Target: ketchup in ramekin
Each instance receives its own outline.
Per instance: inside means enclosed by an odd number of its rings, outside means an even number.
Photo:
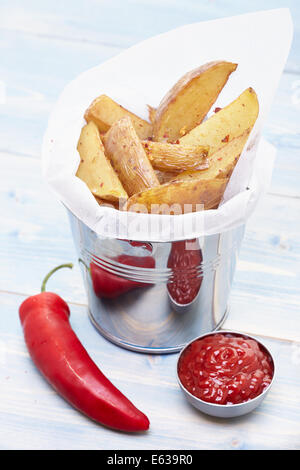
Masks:
[[[223,405],[232,405],[246,402],[263,393],[270,384],[274,374],[274,367],[272,357],[256,340],[232,333],[217,333],[200,338],[192,342],[183,352],[178,363],[178,375],[182,384],[189,393],[202,400],[211,403]]]

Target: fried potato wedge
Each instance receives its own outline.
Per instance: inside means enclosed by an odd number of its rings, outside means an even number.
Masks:
[[[192,179],[203,180],[201,179],[220,178],[230,178],[234,168],[237,163],[249,136],[251,129],[247,129],[241,136],[235,138],[215,153],[209,156],[209,168],[203,171],[186,171],[177,176],[174,180],[177,181],[187,181]]]
[[[125,199],[129,198],[121,183],[110,162],[105,155],[103,144],[100,137],[99,131],[95,123],[91,122],[82,128],[77,148],[81,159],[76,175],[78,177],[86,183],[93,195],[98,197],[101,199],[111,201],[118,201],[120,198]]]
[[[110,159],[115,170],[129,196],[152,187],[158,186],[159,182],[152,166],[140,141],[129,117],[124,117],[115,123],[109,130],[103,138],[106,153]]]
[[[236,70],[238,64],[222,61],[214,61],[201,66],[185,74],[168,92],[163,99],[156,110],[153,125],[153,138],[157,141],[165,141],[174,142],[192,129],[197,125],[201,123],[226,83],[231,73]]]
[[[176,172],[169,172],[165,171],[155,170],[155,173],[160,183],[160,184],[164,184],[175,179],[178,175],[178,173]]]
[[[210,154],[214,154],[218,150],[226,145],[233,139],[242,135],[248,129],[252,129],[259,113],[259,105],[256,93],[252,88],[248,88],[234,101],[213,115],[180,139],[180,144],[185,145],[208,145],[210,148]]]
[[[158,187],[152,188],[130,197],[124,204],[124,209],[128,211],[148,213],[177,215],[179,214],[217,208],[221,200],[227,185],[228,179],[210,179],[204,180],[178,181],[167,183]]]
[[[147,105],[148,109],[148,114],[150,122],[153,124],[155,120],[156,108],[152,107],[151,105]]]
[[[137,134],[140,139],[146,139],[152,135],[152,125],[126,109],[105,95],[101,95],[93,101],[85,113],[85,118],[87,122],[94,121],[98,127],[100,132],[103,133],[107,132],[112,125],[117,121],[126,116],[130,117],[134,128]]]
[[[209,167],[207,156],[209,151],[209,147],[201,146],[187,146],[162,142],[142,141],[142,144],[151,163],[154,168],[163,171],[167,171],[179,173],[186,170],[202,170]]]
[[[119,199],[120,203],[116,201],[110,201],[102,199],[96,196],[95,197],[95,198],[97,202],[100,206],[111,207],[111,208],[120,209],[124,203],[125,199]]]

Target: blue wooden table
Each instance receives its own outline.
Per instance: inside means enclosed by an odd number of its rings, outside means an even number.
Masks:
[[[300,449],[300,118],[300,3],[296,0],[235,1],[211,0],[83,0],[56,2],[45,0],[1,0],[0,5],[0,198],[1,202],[0,247],[0,291],[1,303],[0,326],[0,448],[12,449]],[[65,403],[47,384],[33,366],[26,350],[18,317],[18,306],[30,294],[37,293],[44,274],[55,265],[68,261],[77,261],[65,211],[42,179],[40,165],[41,142],[49,114],[59,94],[67,83],[81,72],[113,56],[123,49],[145,38],[187,23],[282,6],[290,6],[295,26],[294,42],[264,133],[265,137],[279,148],[271,188],[248,223],[231,297],[231,313],[224,327],[250,333],[263,338],[273,351],[278,363],[278,375],[273,388],[264,403],[250,415],[232,420],[223,421],[200,414],[185,402],[175,380],[176,355],[156,356],[139,355],[116,347],[101,337],[89,322],[87,315],[87,302],[78,266],[71,272],[59,272],[49,283],[49,287],[70,302],[72,326],[95,361],[114,383],[148,415],[151,421],[151,429],[147,434],[131,436],[110,431],[88,420]]]

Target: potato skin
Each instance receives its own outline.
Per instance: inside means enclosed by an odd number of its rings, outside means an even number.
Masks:
[[[156,110],[153,125],[153,140],[173,142],[202,122],[204,118],[216,100],[219,94],[225,85],[231,73],[237,68],[237,64],[223,61],[214,61],[203,65],[185,74],[168,92],[163,99]]]
[[[85,182],[94,196],[104,200],[113,201],[118,201],[119,198],[127,200],[128,196],[121,183],[110,162],[105,155],[103,144],[100,137],[99,131],[95,123],[91,122],[82,128],[77,148],[80,155],[80,163],[76,175],[78,177]]]
[[[202,170],[208,168],[209,165],[207,157],[209,150],[209,146],[185,146],[178,144],[172,144],[161,142],[142,141],[142,144],[153,167],[158,170],[179,173],[186,170]]]
[[[152,187],[158,186],[159,182],[140,141],[134,129],[130,117],[124,117],[114,124],[103,138],[106,153],[110,159],[115,170],[129,196]]]
[[[255,92],[252,88],[248,88],[236,99],[228,105],[213,115],[208,119],[185,135],[178,141],[183,145],[208,145],[210,148],[210,154],[214,153],[233,139],[242,135],[248,129],[253,127],[258,116],[259,110],[259,105],[257,96]]]
[[[131,197],[125,202],[124,209],[128,211],[161,214],[168,214],[175,215],[202,210],[198,205],[203,204],[205,210],[217,208],[221,200],[227,185],[229,179],[209,179],[200,181],[196,180],[186,181],[178,181],[167,183],[158,187],[152,188],[135,195]]]
[[[99,205],[128,211],[175,215],[194,211],[215,209],[219,206],[230,177],[247,141],[259,114],[259,103],[255,91],[250,87],[226,107],[216,109],[214,114],[203,122],[204,118],[228,80],[230,74],[236,70],[237,64],[224,61],[214,61],[201,66],[187,73],[170,89],[157,108],[148,105],[148,110],[150,123],[140,118],[121,106],[106,95],[101,95],[93,101],[84,114],[88,124],[82,129],[78,144],[78,149],[81,159],[76,175],[86,183]]]
[[[98,204],[103,207],[108,207],[116,209],[122,209],[122,207],[124,203],[125,200],[124,199],[120,199],[117,203],[117,201],[110,201],[102,199],[96,196],[95,197],[95,198]]]
[[[113,124],[120,119],[127,116],[130,118],[137,134],[140,139],[146,139],[152,135],[152,125],[126,109],[105,95],[101,95],[93,101],[86,111],[84,116],[87,122],[93,121],[97,125],[100,132],[105,134]]]
[[[151,123],[153,124],[155,120],[156,108],[152,107],[151,105],[147,105],[148,111],[148,116]]]
[[[230,178],[235,166],[237,163],[246,143],[250,133],[251,129],[249,128],[240,136],[233,139],[220,149],[211,155],[209,155],[209,168],[202,171],[185,171],[174,178],[175,181],[179,181],[195,179],[202,180],[200,179],[221,178]]]
[[[160,184],[164,184],[173,180],[178,176],[179,176],[177,172],[171,172],[156,170],[155,168],[155,173],[160,183]]]

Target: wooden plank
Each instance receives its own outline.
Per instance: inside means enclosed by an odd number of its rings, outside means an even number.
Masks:
[[[293,198],[300,198],[300,187],[299,183],[300,179],[299,150],[296,146],[299,139],[296,136],[294,140],[295,144],[295,147],[283,146],[277,148],[277,153],[272,176],[272,182],[269,190],[272,194],[280,196],[281,195]]]
[[[28,293],[38,291],[40,287],[40,282],[49,269],[64,262],[76,261],[75,252],[65,210],[41,178],[39,160],[27,157],[16,157],[12,155],[2,156],[3,171],[1,175],[1,204],[3,208],[1,228],[1,250],[6,253],[6,260],[1,267],[1,275],[2,281],[0,289],[4,290]],[[85,302],[85,296],[79,270],[77,266],[71,274],[68,270],[69,277],[61,272],[57,273],[56,280],[60,282],[64,278],[69,287],[63,286],[68,290],[67,298],[81,302]]]
[[[249,222],[242,248],[240,259],[231,298],[231,313],[225,326],[281,338],[300,339],[299,295],[300,291],[300,245],[299,241],[300,225],[298,214],[300,209],[300,199],[270,195],[264,198]],[[3,210],[2,215],[0,253],[1,259],[0,290],[18,292],[29,295],[38,291],[42,278],[53,267],[64,262],[72,261],[76,263],[76,256],[65,210],[49,190],[41,178],[38,159],[1,154],[2,163],[0,200]],[[60,272],[49,282],[49,287],[70,301],[86,304],[86,297],[77,264],[72,272],[65,270]]]
[[[132,436],[108,430],[92,422],[66,404],[53,390],[36,370],[28,355],[23,341],[17,310],[24,297],[10,294],[0,294],[1,304],[6,316],[0,315],[0,383],[0,412],[6,427],[0,427],[1,448],[26,449],[183,449],[295,449],[300,446],[300,374],[299,370],[300,344],[267,340],[266,344],[272,351],[277,361],[278,373],[275,384],[263,404],[254,412],[246,416],[226,421],[206,416],[197,411],[186,402],[177,384],[175,372],[177,355],[159,356],[154,357],[130,352],[116,347],[102,338],[88,321],[85,308],[71,305],[71,320],[73,328],[99,367],[133,402],[149,416],[152,426],[148,433]]]
[[[55,6],[50,0],[39,2],[35,0],[26,0],[26,6],[22,0],[11,0],[8,5],[3,4],[0,8],[0,28],[12,31],[18,31],[33,34],[39,37],[55,37],[59,39],[96,43],[111,44],[123,47],[127,47],[142,40],[185,24],[275,8],[289,7],[293,16],[295,29],[295,36],[293,48],[287,65],[288,69],[299,71],[298,53],[300,42],[300,10],[297,0],[285,0],[284,5],[281,0],[265,0],[262,4],[261,0],[253,0],[249,2],[238,2],[231,0],[224,2],[201,2],[194,0],[187,0],[183,2],[179,0],[166,1],[150,0],[133,0],[125,2],[121,0],[95,2],[91,0],[87,0],[83,3],[79,1],[67,0]]]
[[[49,114],[59,94],[67,83],[85,70],[109,58],[119,52],[120,48],[91,44],[68,42],[32,37],[25,34],[7,31],[2,31],[0,45],[1,54],[0,79],[5,89],[6,95],[4,102],[0,103],[0,149],[11,152],[39,157],[43,135],[46,129]]]
[[[241,252],[231,296],[231,311],[225,326],[229,328],[241,330],[247,329],[252,332],[270,336],[300,340],[299,330],[295,326],[299,317],[300,305],[299,287],[300,257],[296,254],[300,248],[299,239],[300,230],[299,219],[299,199],[267,195],[263,199],[257,208],[255,213],[249,220]]]

